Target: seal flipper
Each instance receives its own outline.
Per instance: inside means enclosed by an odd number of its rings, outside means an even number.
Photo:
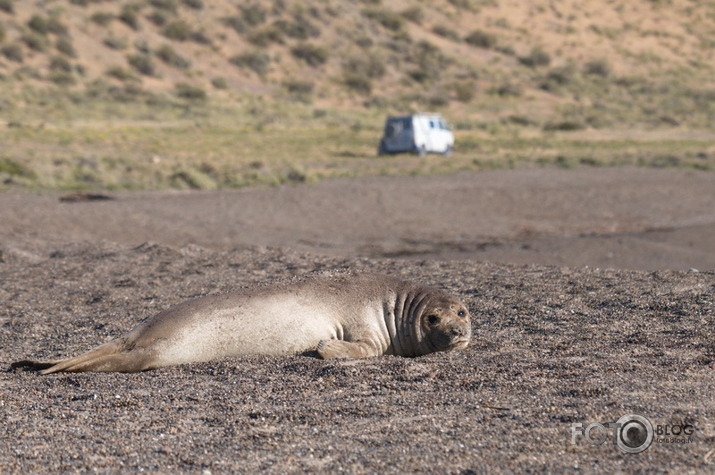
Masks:
[[[27,360],[19,361],[11,365],[12,368],[27,367],[38,370],[44,375],[59,372],[85,372],[89,371],[100,372],[138,372],[150,368],[154,355],[143,348],[135,348],[126,352],[125,342],[121,340],[115,340],[75,357],[51,362],[43,362]]]

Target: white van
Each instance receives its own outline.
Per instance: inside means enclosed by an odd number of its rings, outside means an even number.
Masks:
[[[442,117],[437,114],[418,114],[409,116],[389,117],[386,121],[383,136],[380,142],[378,150],[379,155],[389,153],[414,152],[423,155],[429,152],[450,155],[454,145],[454,135]]]

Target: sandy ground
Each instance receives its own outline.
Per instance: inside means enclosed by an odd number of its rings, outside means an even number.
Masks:
[[[412,359],[393,357],[327,362],[307,357],[248,357],[133,374],[64,374],[42,377],[27,371],[0,374],[0,472],[138,471],[223,473],[265,470],[275,473],[310,471],[335,472],[590,470],[711,471],[715,468],[715,301],[715,174],[672,170],[618,169],[538,169],[449,176],[333,180],[309,186],[223,192],[112,193],[112,201],[60,202],[61,194],[12,192],[0,194],[0,365],[28,357],[47,358],[75,354],[121,334],[145,318],[188,298],[322,270],[343,268],[384,272],[444,287],[464,299],[473,315],[474,341],[467,350]],[[610,423],[631,412],[647,417],[660,433],[688,425],[694,433],[675,442],[662,435],[642,454],[624,454],[609,441],[595,447],[579,436],[572,445],[572,423]]]

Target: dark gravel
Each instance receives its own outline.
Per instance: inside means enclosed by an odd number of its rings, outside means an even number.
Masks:
[[[463,297],[473,314],[474,341],[467,350],[412,359],[389,357],[328,362],[306,357],[247,357],[132,374],[60,374],[43,377],[29,371],[5,372],[0,377],[0,473],[55,472],[256,472],[354,472],[613,471],[711,472],[715,466],[715,341],[715,274],[711,271],[638,271],[374,258],[323,257],[267,248],[220,250],[149,243],[140,246],[102,242],[21,245],[5,242],[0,259],[0,363],[6,369],[12,361],[29,357],[50,358],[78,353],[125,332],[141,320],[187,298],[321,270],[345,268],[383,272],[441,286]],[[656,426],[689,424],[695,428],[690,444],[656,443],[641,454],[624,454],[610,442],[594,447],[582,438],[571,444],[571,423],[613,422],[628,412],[644,415]]]

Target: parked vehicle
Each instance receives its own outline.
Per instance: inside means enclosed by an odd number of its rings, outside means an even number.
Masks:
[[[412,152],[421,155],[428,153],[438,153],[449,155],[454,147],[454,136],[444,119],[438,114],[429,114],[425,113],[406,116],[390,117],[386,120],[384,132],[379,145],[378,154]]]

